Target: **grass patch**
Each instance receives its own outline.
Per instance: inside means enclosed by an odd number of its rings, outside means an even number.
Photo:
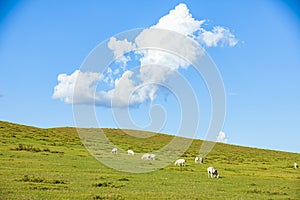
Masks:
[[[37,183],[41,183],[56,184],[66,184],[65,181],[61,180],[56,180],[58,179],[52,180],[47,180],[44,178],[32,176],[26,175],[25,175],[20,179],[17,181],[24,182]]]
[[[41,149],[39,148],[33,147],[32,145],[28,145],[20,144],[18,146],[12,149],[12,150],[21,151],[37,152],[41,152]]]
[[[21,151],[36,152],[47,152],[57,154],[64,154],[64,152],[55,150],[52,151],[48,148],[42,149],[35,147],[31,146],[33,145],[18,144],[18,146],[17,147],[10,149],[12,150]]]
[[[122,196],[118,195],[97,195],[92,198],[94,200],[123,200],[124,198]]]
[[[126,186],[124,185],[117,185],[112,182],[101,182],[93,184],[94,187],[103,187],[116,188],[120,188]]]
[[[92,186],[99,187],[110,187],[112,184],[112,182],[102,182],[100,183],[96,183]]]
[[[122,178],[118,179],[118,181],[129,181],[129,179],[127,178]]]
[[[28,175],[24,175],[24,177],[18,181],[27,182],[40,183],[45,181],[43,178],[37,177],[32,176],[32,177]]]
[[[265,191],[255,188],[257,189],[254,189],[246,191],[248,193],[258,194],[273,195],[279,195],[283,196],[281,195],[285,196],[289,194],[288,193],[279,191]]]

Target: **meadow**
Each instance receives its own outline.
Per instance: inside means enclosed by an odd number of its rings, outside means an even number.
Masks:
[[[195,164],[193,159],[197,156],[203,140],[193,140],[191,146],[182,156],[187,162],[185,167],[175,167],[173,163],[163,168],[147,173],[128,173],[115,170],[104,165],[88,152],[78,136],[76,128],[66,127],[44,129],[0,121],[0,199],[141,199],[300,199],[300,169],[293,169],[294,162],[300,162],[300,154],[260,149],[217,143],[213,149],[204,159],[204,164]],[[118,129],[102,129],[108,139],[121,148],[126,149],[132,148],[136,153],[149,152],[159,149],[169,142],[175,136],[156,134],[147,139],[133,137]],[[206,168],[211,165],[217,168],[221,177],[212,179],[207,177]],[[128,155],[119,153],[118,156],[125,160],[130,159]],[[87,132],[96,132],[100,129],[80,129]],[[152,164],[157,161],[144,161]]]

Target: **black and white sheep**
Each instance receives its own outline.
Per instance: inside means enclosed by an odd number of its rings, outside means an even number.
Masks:
[[[219,174],[217,170],[218,169],[216,169],[212,167],[208,167],[207,169],[208,177],[213,178],[215,176],[217,178],[219,178]]]

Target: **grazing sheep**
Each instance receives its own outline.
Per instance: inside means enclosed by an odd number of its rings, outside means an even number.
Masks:
[[[156,159],[156,155],[154,154],[150,154],[150,159],[155,160]]]
[[[203,164],[203,158],[201,157],[195,157],[195,163],[199,163],[198,162],[201,164]]]
[[[117,154],[118,149],[117,148],[113,148],[111,151],[111,153],[116,154]]]
[[[155,160],[156,159],[156,155],[155,154],[151,154],[147,153],[143,155],[141,159],[145,160],[149,160],[150,159]]]
[[[141,159],[146,160],[150,159],[150,155],[151,154],[147,153],[143,155]]]
[[[297,163],[295,161],[294,166],[294,168],[297,169],[299,167]]]
[[[133,157],[134,153],[133,150],[129,150],[127,151],[128,155],[132,155]]]
[[[203,165],[203,161],[204,161],[202,157],[201,156],[199,160],[201,165],[202,163]]]
[[[177,166],[175,165],[181,166],[185,166],[185,159],[179,159],[175,161],[174,165]]]
[[[208,177],[213,178],[213,174],[216,178],[219,178],[219,175],[217,169],[216,169],[212,167],[208,167],[207,169]]]

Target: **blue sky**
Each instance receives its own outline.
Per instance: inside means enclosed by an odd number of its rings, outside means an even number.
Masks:
[[[179,4],[185,3],[194,20],[205,20],[202,27],[211,32],[215,26],[220,26],[231,32],[238,43],[232,45],[219,43],[215,46],[204,44],[204,48],[218,68],[224,83],[226,95],[226,116],[223,131],[228,142],[234,144],[287,151],[300,152],[299,144],[300,138],[298,125],[300,121],[299,113],[300,109],[300,68],[300,24],[299,5],[293,1],[197,1],[193,1],[88,1],[21,1],[10,1],[0,4],[0,110],[0,120],[8,121],[41,127],[68,126],[74,126],[73,111],[72,105],[58,99],[53,99],[54,88],[59,84],[57,79],[59,74],[71,75],[78,70],[89,53],[100,43],[122,32],[137,28],[148,28],[158,23],[159,19],[165,16]],[[204,138],[205,132],[209,125],[210,115],[210,102],[209,95],[201,78],[188,71],[181,70],[185,77],[189,78],[194,89],[198,91],[198,97],[201,121],[197,137]],[[174,133],[178,127],[180,122],[178,105],[174,96],[167,94],[167,100],[159,93],[154,103],[163,105],[168,120],[161,132]],[[112,114],[112,109],[101,105],[95,107],[100,127],[117,127]],[[141,127],[147,126],[149,122],[148,112],[149,102],[145,102],[137,108],[130,108],[133,120]]]

